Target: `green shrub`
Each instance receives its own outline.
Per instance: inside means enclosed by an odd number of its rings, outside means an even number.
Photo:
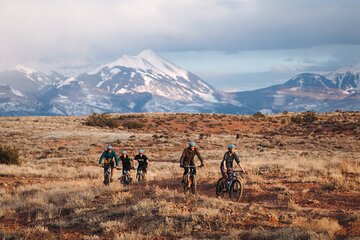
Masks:
[[[140,129],[145,127],[145,124],[141,123],[142,122],[132,121],[128,121],[124,123],[123,122],[123,127],[125,127],[129,129]]]
[[[260,112],[258,112],[252,115],[254,116],[252,117],[257,118],[265,118],[265,115]]]
[[[309,123],[315,122],[317,119],[316,113],[314,112],[306,112],[303,116],[303,118],[304,122]]]
[[[118,119],[112,118],[107,114],[101,114],[93,113],[93,114],[88,117],[88,118],[84,123],[85,125],[92,126],[104,127],[117,128],[120,126],[120,122]]]
[[[21,164],[21,160],[19,158],[19,150],[14,147],[6,146],[0,146],[0,162],[1,164],[14,165],[19,165]]]

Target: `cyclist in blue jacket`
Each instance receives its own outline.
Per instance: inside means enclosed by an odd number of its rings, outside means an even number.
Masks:
[[[109,166],[111,169],[111,176],[110,180],[112,183],[113,179],[113,170],[116,163],[116,167],[118,167],[119,164],[117,155],[116,155],[115,151],[112,150],[112,146],[108,144],[107,148],[102,154],[99,159],[99,165],[102,166],[102,161],[104,158],[104,175],[105,177],[106,170]]]

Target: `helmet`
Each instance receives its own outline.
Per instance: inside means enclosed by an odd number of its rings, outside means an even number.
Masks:
[[[107,150],[111,150],[112,148],[111,144],[110,146],[109,144],[107,147]]]
[[[139,152],[140,153],[144,153],[144,150],[143,149],[139,149],[138,153]]]
[[[234,144],[230,144],[229,146],[228,144],[228,149],[232,149],[236,148],[236,145]]]
[[[122,150],[122,154],[127,154],[127,151],[126,150]]]
[[[188,144],[189,147],[195,147],[196,145],[196,143],[192,141],[191,140]]]

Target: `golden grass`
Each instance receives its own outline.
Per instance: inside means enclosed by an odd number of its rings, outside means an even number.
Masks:
[[[55,237],[93,239],[309,239],[324,239],[345,238],[352,225],[359,221],[354,201],[360,189],[360,149],[358,133],[338,135],[324,134],[319,137],[313,134],[299,136],[294,134],[307,131],[299,126],[283,135],[272,135],[271,131],[285,127],[293,128],[289,119],[294,114],[268,116],[256,121],[250,116],[167,114],[146,114],[140,118],[129,115],[124,120],[146,121],[147,130],[103,129],[80,125],[85,118],[42,117],[0,118],[2,124],[0,144],[10,141],[20,146],[23,163],[20,167],[0,165],[0,238],[51,239]],[[107,144],[112,144],[117,152],[125,148],[133,156],[139,147],[144,148],[151,161],[146,184],[123,187],[116,181],[106,188],[102,184],[102,170],[97,165],[97,159]],[[242,179],[245,185],[244,195],[241,202],[235,203],[226,198],[218,199],[215,195],[215,184],[221,176],[219,169],[220,161],[229,143],[236,143],[244,167],[247,172]],[[199,195],[183,195],[180,184],[182,173],[178,160],[188,140],[195,140],[205,160],[206,167],[198,170]],[[353,124],[358,116],[349,114],[345,120],[345,115],[338,113],[331,115],[321,114],[316,124],[326,121],[345,121]],[[191,131],[183,127],[195,122],[198,129]],[[228,125],[237,127],[224,130]],[[116,180],[121,172],[115,171]],[[235,138],[239,131],[242,137]],[[135,180],[135,171],[131,175]],[[57,229],[62,229],[61,235]]]

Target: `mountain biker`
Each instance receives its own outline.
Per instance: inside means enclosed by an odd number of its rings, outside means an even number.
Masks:
[[[132,169],[136,169],[133,166],[133,161],[130,156],[127,155],[127,151],[126,150],[122,150],[122,154],[119,159],[122,163],[122,173],[125,174],[131,170]]]
[[[99,165],[102,166],[102,161],[104,158],[104,178],[105,176],[106,170],[109,166],[111,169],[111,176],[110,180],[112,183],[113,179],[113,169],[115,166],[114,161],[114,159],[116,163],[116,167],[118,167],[118,158],[115,152],[115,151],[112,150],[112,146],[108,144],[107,148],[102,154],[99,159]]]
[[[148,164],[149,166],[149,161],[148,157],[144,154],[144,150],[143,149],[139,149],[138,154],[139,155],[136,155],[134,159],[137,161],[138,161],[138,166],[137,171],[138,171],[142,170],[144,174],[144,179],[145,177],[147,172]]]
[[[195,155],[198,157],[201,163],[200,167],[202,167],[204,166],[203,159],[200,154],[200,153],[196,147],[196,143],[192,141],[188,143],[188,147],[184,149],[180,159],[180,167],[183,167],[184,169],[182,184],[185,180],[185,177],[189,171],[189,167],[195,167],[194,159]],[[191,168],[191,170],[196,176],[196,170],[195,168]]]
[[[223,159],[221,162],[220,168],[223,178],[228,179],[230,178],[234,171],[233,168],[233,162],[235,161],[241,170],[245,173],[245,171],[243,167],[241,166],[239,157],[237,155],[235,152],[236,146],[235,144],[231,144],[228,146],[228,150],[224,155]]]

